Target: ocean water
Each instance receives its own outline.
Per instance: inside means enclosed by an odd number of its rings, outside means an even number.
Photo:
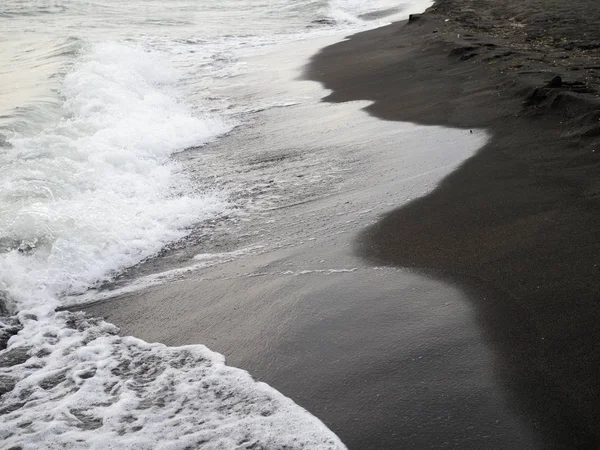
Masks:
[[[117,279],[123,272],[156,258],[173,246],[184,247],[190,234],[211,233],[211,223],[220,222],[227,233],[227,220],[248,215],[261,206],[260,186],[236,185],[235,175],[230,183],[218,183],[219,161],[210,161],[212,177],[197,177],[209,163],[202,149],[246,123],[246,116],[260,109],[291,106],[296,100],[279,103],[250,97],[247,103],[232,101],[217,87],[236,83],[247,69],[243,57],[288,42],[349,34],[425,9],[429,1],[359,0],[174,0],[138,0],[126,3],[116,0],[4,0],[0,6],[0,275],[0,335],[7,348],[0,352],[0,439],[3,447],[49,448],[344,448],[343,444],[318,419],[270,387],[254,381],[248,373],[225,365],[223,357],[200,345],[174,348],[118,336],[114,325],[60,308],[88,300],[87,293]],[[193,158],[176,158],[185,149]],[[201,255],[195,258],[196,264],[208,263]],[[224,258],[209,258],[211,264]]]

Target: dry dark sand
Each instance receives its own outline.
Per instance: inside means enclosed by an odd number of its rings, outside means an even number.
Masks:
[[[445,180],[434,192],[390,213],[363,233],[357,244],[357,251],[370,261],[424,269],[477,290],[485,286],[496,292],[493,296],[472,296],[472,303],[479,312],[480,326],[498,357],[496,370],[519,412],[529,417],[529,424],[544,436],[542,448],[600,448],[600,191],[599,164],[600,106],[596,91],[599,71],[600,3],[593,1],[441,1],[427,13],[407,24],[401,23],[354,36],[350,40],[328,47],[315,56],[306,74],[334,91],[326,101],[371,100],[375,102],[366,111],[380,118],[466,128],[483,127],[494,133],[490,143]]]

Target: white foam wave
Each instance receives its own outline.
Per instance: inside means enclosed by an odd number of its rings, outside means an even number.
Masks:
[[[25,327],[36,329],[36,335],[14,340],[13,350],[16,359],[28,346],[36,345],[31,357],[14,365],[9,372],[0,366],[0,377],[6,385],[13,378],[20,379],[14,389],[4,396],[0,409],[3,425],[0,429],[0,439],[6,448],[17,446],[23,449],[189,449],[193,448],[212,449],[344,449],[343,444],[319,420],[267,385],[253,380],[247,372],[226,366],[223,357],[200,345],[172,348],[159,344],[149,344],[131,337],[120,338],[114,326],[98,320],[85,319],[82,315],[60,313],[53,324],[29,320]]]
[[[396,0],[330,0],[329,5],[329,14],[336,22],[359,25],[363,25],[368,24],[369,27],[382,25],[376,21],[365,19],[368,15],[387,11],[386,20],[402,20],[407,18],[411,14],[422,12],[433,4],[433,0],[407,0],[403,2]]]
[[[96,46],[64,81],[64,120],[34,136],[16,136],[9,141],[13,146],[0,155],[0,228],[4,246],[0,259],[0,286],[18,305],[18,309],[26,309],[64,294],[82,291],[120,270],[154,254],[167,243],[183,236],[185,227],[221,213],[227,206],[219,194],[195,193],[182,174],[179,166],[169,159],[170,155],[187,147],[203,144],[230,129],[229,125],[216,118],[192,116],[184,105],[171,94],[170,86],[178,81],[178,73],[154,55],[117,43],[105,43]],[[47,295],[41,300],[40,292]]]

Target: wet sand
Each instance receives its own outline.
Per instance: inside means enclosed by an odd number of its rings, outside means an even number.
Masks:
[[[307,69],[307,76],[333,90],[326,101],[373,100],[365,109],[374,119],[357,110],[366,104],[322,104],[266,111],[250,129],[224,139],[212,151],[226,153],[244,144],[251,158],[266,148],[284,162],[294,147],[301,154],[323,153],[343,156],[350,165],[329,192],[282,208],[257,221],[251,239],[240,239],[238,246],[269,241],[277,244],[187,277],[87,307],[89,314],[104,316],[126,334],[171,345],[202,343],[226,356],[229,364],[248,370],[303,406],[326,423],[352,449],[454,448],[458,449],[597,448],[599,358],[596,344],[600,325],[596,258],[598,253],[596,164],[587,137],[565,133],[565,115],[547,113],[553,103],[577,105],[571,130],[593,125],[580,116],[590,101],[572,102],[568,85],[535,94],[531,109],[521,105],[534,91],[535,83],[547,83],[548,73],[526,74],[523,85],[469,54],[500,50],[485,37],[475,38],[476,45],[451,40],[455,30],[441,32],[445,18],[433,16],[364,33],[320,51]],[[409,126],[397,120],[460,127],[459,131]],[[473,157],[465,162],[487,139],[479,128],[490,129],[492,139]]]

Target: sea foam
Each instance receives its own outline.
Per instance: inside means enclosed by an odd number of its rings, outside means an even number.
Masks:
[[[1,233],[0,284],[17,309],[31,308],[43,294],[56,298],[66,293],[81,292],[111,276],[116,272],[156,253],[167,243],[182,237],[186,227],[222,213],[227,207],[223,194],[195,192],[170,155],[188,147],[201,145],[228,131],[232,126],[217,118],[192,116],[183,103],[170,93],[178,78],[178,73],[154,55],[118,43],[104,43],[94,47],[65,79],[62,90],[64,100],[62,120],[32,136],[18,135],[9,140],[11,146],[0,155],[0,227]]]
[[[412,0],[400,3],[396,0],[373,0],[369,1],[359,0],[328,0],[329,16],[339,23],[344,23],[358,25],[362,24],[370,28],[382,25],[378,20],[368,20],[364,18],[371,14],[384,11],[395,12],[390,15],[384,15],[384,21],[407,19],[410,14],[418,13],[422,12],[433,4],[433,0]]]
[[[186,449],[191,448],[214,449],[345,449],[338,438],[316,418],[267,385],[253,380],[247,372],[226,366],[223,357],[200,345],[173,348],[158,344],[150,344],[131,337],[119,337],[115,327],[100,320],[85,319],[82,314],[56,313],[52,320],[25,319],[25,331],[13,339],[12,352],[28,349],[31,356],[10,368],[0,368],[0,378],[5,383],[12,379],[18,380],[16,387],[2,398],[0,409],[3,424],[0,428],[0,438],[6,447],[20,446],[24,449],[50,448],[71,449]]]

